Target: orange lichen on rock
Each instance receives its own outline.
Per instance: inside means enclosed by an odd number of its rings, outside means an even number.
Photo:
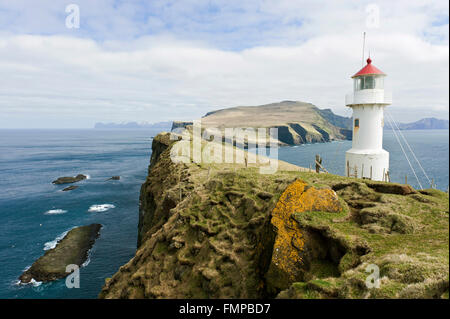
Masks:
[[[297,180],[289,185],[280,197],[272,213],[271,223],[276,229],[276,235],[273,252],[271,266],[277,268],[276,273],[283,272],[289,281],[293,281],[297,279],[299,271],[302,267],[303,263],[303,253],[305,245],[305,238],[298,226],[292,215],[298,213],[309,211],[317,211],[338,212],[343,210],[337,195],[332,189],[318,189],[308,185],[303,181]]]

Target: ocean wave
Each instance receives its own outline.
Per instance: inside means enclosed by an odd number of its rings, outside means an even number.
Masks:
[[[54,215],[63,214],[67,212],[67,210],[59,209],[51,209],[53,210],[49,210],[44,213],[46,215]]]
[[[102,204],[98,205],[92,205],[88,210],[88,212],[104,212],[109,210],[110,209],[115,208],[115,206],[111,204]]]
[[[32,283],[33,287],[37,287],[41,285],[42,283],[42,281],[36,281],[33,277],[30,281],[30,283],[31,285]]]
[[[32,285],[34,287],[38,287],[44,282],[40,281],[36,281],[33,277],[28,283],[24,283],[19,280],[15,281],[14,284],[18,286]]]
[[[89,265],[91,261],[91,256],[93,248],[93,246],[88,250],[87,254],[87,258],[85,262],[81,264],[80,268],[81,267],[85,267]],[[100,227],[103,228],[103,227],[104,226]]]
[[[44,246],[43,250],[49,250],[55,248],[59,241],[61,240],[67,235],[68,231],[65,231],[59,235],[53,240],[45,243]]]
[[[91,261],[90,256],[90,252],[88,252],[88,257],[85,262],[80,266],[82,267],[86,267],[90,262]]]

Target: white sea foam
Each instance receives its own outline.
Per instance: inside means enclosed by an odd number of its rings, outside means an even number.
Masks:
[[[98,205],[93,205],[89,208],[88,212],[104,212],[109,210],[110,209],[115,208],[115,206],[111,204],[102,204]]]
[[[81,267],[85,267],[88,266],[91,261],[91,255],[93,247],[90,247],[92,248],[88,250],[87,254],[87,258],[85,262],[83,263],[82,263]]]
[[[49,210],[44,213],[46,215],[54,215],[63,214],[67,212],[67,210],[59,209],[51,209],[53,210]]]
[[[86,261],[81,265],[81,267],[85,267],[89,264],[91,260],[89,254],[88,257]]]
[[[49,250],[55,248],[58,242],[64,238],[67,235],[68,231],[65,231],[59,235],[53,240],[45,243],[44,246],[43,250]]]
[[[87,180],[88,180],[92,177],[91,176],[87,174],[83,174],[85,175]]]
[[[32,283],[33,287],[37,287],[41,285],[42,283],[42,281],[36,281],[33,277],[30,281],[30,283],[31,285]]]
[[[13,283],[18,286],[32,285],[34,287],[38,287],[44,282],[40,281],[36,281],[33,277],[30,281],[31,282],[23,283],[22,281],[18,280]]]

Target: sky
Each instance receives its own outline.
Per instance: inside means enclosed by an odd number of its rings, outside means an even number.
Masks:
[[[387,74],[386,86],[393,94],[393,104],[386,109],[398,122],[410,122],[426,117],[449,118],[449,9],[447,0],[346,1],[248,0],[205,1],[201,0],[151,1],[79,0],[0,0],[0,128],[92,128],[96,122],[155,122],[177,120],[194,120],[213,110],[237,106],[266,104],[286,100],[295,100],[313,103],[320,108],[330,108],[337,114],[351,117],[351,110],[345,106],[345,95],[353,90],[351,76],[362,67],[362,34],[366,31],[365,58],[370,54],[372,63]],[[79,28],[72,11],[65,11],[70,3],[79,8]]]

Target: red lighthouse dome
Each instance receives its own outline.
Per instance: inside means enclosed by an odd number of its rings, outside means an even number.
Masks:
[[[371,61],[370,56],[367,60],[367,65],[365,66],[359,71],[354,75],[351,77],[353,78],[361,76],[372,75],[385,75],[383,76],[387,75],[373,65],[371,64],[372,60]]]

